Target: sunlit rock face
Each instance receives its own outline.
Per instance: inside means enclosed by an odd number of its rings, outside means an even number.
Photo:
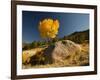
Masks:
[[[47,58],[46,63],[56,63],[60,62],[61,63],[69,57],[73,55],[81,52],[81,47],[77,44],[69,40],[62,40],[64,41],[59,41],[54,44],[56,45],[50,46],[45,50],[44,54],[45,54]]]

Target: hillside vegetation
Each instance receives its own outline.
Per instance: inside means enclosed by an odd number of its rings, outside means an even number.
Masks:
[[[70,35],[66,36],[65,36],[61,39],[63,40],[67,40],[67,39],[72,41],[76,43],[83,43],[84,41],[88,41],[89,39],[89,30],[85,30],[87,31],[75,32]]]

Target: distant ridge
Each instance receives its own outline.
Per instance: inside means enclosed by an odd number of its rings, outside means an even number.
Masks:
[[[75,32],[67,36],[65,36],[61,39],[66,40],[67,39],[73,41],[77,43],[81,43],[87,40],[89,40],[89,30],[84,30],[86,31],[81,31]]]

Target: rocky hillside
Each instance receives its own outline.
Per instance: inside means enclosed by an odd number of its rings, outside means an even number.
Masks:
[[[82,43],[87,40],[88,42],[89,38],[89,30],[84,30],[86,31],[76,32],[75,32],[67,36],[65,36],[61,39],[64,40],[70,40],[77,43]]]
[[[38,52],[34,55],[29,57],[28,60],[28,64],[31,64],[30,67],[34,67],[38,68],[43,67],[41,68],[46,67],[57,67],[72,66],[82,66],[89,65],[89,47],[88,43],[80,44],[80,45],[69,40],[62,40],[64,41],[59,41],[57,42],[53,45],[51,45],[44,49],[39,50],[41,51],[36,51]]]
[[[45,68],[52,67],[57,67],[74,66],[85,66],[89,65],[89,30],[85,30],[87,31],[75,32],[67,36],[62,37],[64,38],[55,39],[49,42],[50,43],[43,41],[45,42],[32,42],[32,44],[27,44],[29,45],[25,44],[22,46],[24,46],[23,51],[22,58],[23,56],[23,64],[24,68],[32,68],[30,67],[38,68],[42,68],[47,67]]]

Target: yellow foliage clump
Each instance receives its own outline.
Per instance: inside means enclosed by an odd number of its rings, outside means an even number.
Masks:
[[[22,53],[22,63],[25,63],[29,62],[30,56],[30,54],[28,53]]]
[[[59,21],[57,20],[49,19],[45,19],[41,21],[40,21],[39,25],[39,29],[41,37],[44,38],[55,38],[58,33],[59,25]]]

